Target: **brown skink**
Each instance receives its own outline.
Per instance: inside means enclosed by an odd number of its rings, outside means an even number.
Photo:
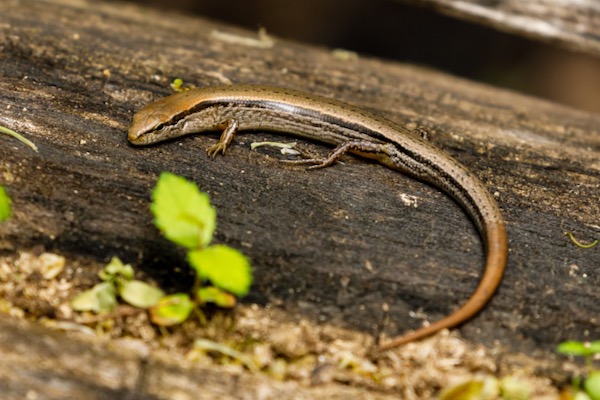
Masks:
[[[337,146],[325,160],[301,160],[319,167],[331,165],[342,155],[348,152],[375,160],[388,167],[406,173],[440,188],[454,198],[467,212],[474,222],[484,242],[486,250],[485,268],[478,287],[465,304],[450,315],[430,325],[402,335],[381,345],[380,350],[386,350],[428,336],[443,329],[455,327],[469,319],[481,310],[492,296],[502,280],[507,260],[508,247],[504,220],[494,198],[478,178],[458,162],[420,136],[393,122],[355,107],[327,98],[283,88],[254,85],[234,85],[195,89],[175,94],[147,105],[136,113],[128,133],[128,140],[135,145],[146,145],[194,133],[209,131],[222,131],[222,136],[217,144],[208,149],[210,155],[224,153],[238,131],[254,130],[275,131],[330,144]]]

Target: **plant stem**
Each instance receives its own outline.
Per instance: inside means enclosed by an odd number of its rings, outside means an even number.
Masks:
[[[206,326],[207,324],[207,320],[205,315],[200,308],[200,300],[198,296],[198,293],[201,286],[201,282],[199,277],[197,275],[194,283],[193,294],[194,310],[201,324],[201,325]]]
[[[32,142],[20,134],[12,130],[2,126],[0,126],[0,132],[6,134],[15,138],[28,146],[36,152],[38,152],[37,146]]]

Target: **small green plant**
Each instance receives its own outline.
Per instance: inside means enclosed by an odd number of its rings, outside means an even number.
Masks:
[[[7,220],[11,216],[12,212],[11,207],[11,200],[3,186],[0,186],[0,222]]]
[[[140,281],[134,279],[134,269],[128,264],[124,265],[119,259],[115,258],[98,274],[103,282],[77,296],[72,302],[73,309],[80,311],[110,312],[117,303],[117,295],[131,305],[141,308],[149,308],[151,319],[156,325],[169,326],[185,321],[194,309],[202,321],[206,320],[199,307],[207,303],[212,303],[222,307],[233,307],[236,303],[236,296],[243,296],[248,293],[252,280],[251,267],[246,257],[236,250],[224,245],[210,245],[216,225],[216,211],[210,203],[208,195],[199,191],[195,184],[171,173],[162,173],[152,194],[153,199],[151,210],[155,218],[155,224],[163,233],[166,238],[188,250],[187,259],[195,273],[195,282],[192,296],[185,293],[166,295],[160,290]],[[205,285],[208,281],[213,285]]]
[[[113,310],[117,303],[117,296],[119,296],[128,303],[136,307],[143,308],[147,308],[155,305],[165,295],[162,291],[144,282],[133,279],[134,275],[134,268],[129,264],[123,264],[119,258],[113,257],[103,270],[100,271],[98,275],[103,282],[94,286],[94,287],[81,293],[74,298],[71,303],[74,310],[81,311],[92,311],[98,313],[107,313]]]
[[[559,353],[567,355],[584,357],[586,366],[586,370],[587,376],[583,380],[579,377],[573,378],[572,393],[572,399],[585,399],[600,400],[600,371],[593,368],[593,358],[596,354],[600,354],[600,341],[587,342],[573,341],[566,341],[559,344],[556,350]],[[583,381],[583,392],[580,388]]]
[[[208,194],[200,192],[196,184],[174,174],[163,172],[160,176],[153,192],[153,202],[150,209],[154,215],[156,226],[162,231],[166,238],[188,250],[187,259],[196,274],[193,299],[186,299],[180,295],[176,298],[184,304],[191,302],[198,306],[208,303],[213,303],[222,307],[233,307],[236,302],[234,296],[244,296],[248,293],[252,280],[251,267],[246,257],[235,249],[222,245],[210,245],[216,225],[216,210],[210,203]],[[176,316],[177,311],[169,301],[163,310],[159,305],[151,310],[152,319],[156,323],[163,322],[163,311],[168,310],[169,320],[177,321],[186,319],[187,306]],[[206,282],[210,282],[213,286],[202,286]],[[198,307],[195,307],[202,319],[203,317]]]
[[[493,376],[487,376],[475,375],[469,379],[451,385],[445,388],[440,395],[440,400],[471,400],[492,399],[515,400],[529,400],[531,389],[528,383],[512,376],[506,376],[502,378],[497,378]]]

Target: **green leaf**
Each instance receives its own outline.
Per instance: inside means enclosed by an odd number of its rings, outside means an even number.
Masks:
[[[483,377],[474,377],[464,382],[453,385],[443,390],[440,396],[440,400],[486,400],[497,399],[500,393],[500,388],[498,380],[495,377],[489,376]]]
[[[211,206],[208,194],[200,192],[196,184],[176,175],[164,171],[160,176],[156,186],[153,191],[153,202],[151,206],[151,210],[155,218],[155,224],[164,234],[170,240],[189,249],[202,248],[210,243],[216,224],[216,209]]]
[[[557,347],[556,351],[561,354],[579,356],[587,356],[591,354],[590,349],[585,343],[578,341],[567,341],[560,343]]]
[[[164,295],[163,291],[144,282],[136,280],[132,280],[124,283],[120,289],[120,296],[129,304],[139,308],[148,308],[157,304]]]
[[[105,281],[113,281],[120,277],[128,281],[134,278],[134,272],[133,267],[129,264],[123,264],[121,260],[117,257],[113,257],[109,263],[105,266],[103,270],[98,273],[100,278]]]
[[[0,186],[0,222],[1,222],[7,219],[11,216],[12,212],[11,207],[11,203],[10,199],[3,186]]]
[[[216,304],[217,306],[225,308],[233,308],[236,304],[236,297],[215,287],[209,286],[200,288],[197,293],[198,298],[201,304],[210,303]]]
[[[171,85],[176,91],[181,91],[181,89],[183,85],[183,81],[181,78],[177,78],[175,79],[174,79]]]
[[[72,308],[77,311],[92,311],[98,313],[106,313],[112,311],[117,303],[115,288],[110,282],[103,282],[86,291],[83,292],[76,296],[71,302]]]
[[[472,400],[481,398],[481,393],[483,389],[483,382],[479,381],[473,381],[473,380],[453,387],[443,393],[440,398],[442,400]]]
[[[204,249],[191,251],[188,254],[188,260],[201,279],[211,281],[214,286],[228,291],[238,296],[243,296],[248,293],[252,280],[251,268],[248,259],[241,253],[234,249],[224,245],[214,245]]]
[[[572,398],[570,397],[566,398],[568,399],[577,400],[591,400],[590,396],[588,396],[585,392],[581,391],[576,391]]]
[[[530,399],[532,389],[531,384],[525,381],[512,376],[504,376],[500,381],[500,386],[501,390],[502,398],[508,400],[525,400]]]
[[[590,353],[595,354],[599,354],[600,352],[600,341],[594,341],[589,344],[589,348]]]
[[[593,371],[589,376],[584,382],[584,386],[586,393],[590,396],[592,400],[600,400],[600,371]]]
[[[180,293],[176,294],[170,295],[161,298],[157,304],[150,308],[150,314],[152,322],[161,326],[169,326],[181,323],[187,319],[194,307],[194,304],[187,294]]]

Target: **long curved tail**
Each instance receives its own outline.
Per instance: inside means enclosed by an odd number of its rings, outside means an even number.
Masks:
[[[429,336],[443,329],[448,329],[456,326],[468,320],[480,311],[490,299],[501,282],[507,259],[508,253],[508,246],[505,225],[502,221],[487,224],[484,234],[484,240],[486,244],[486,260],[484,272],[479,284],[474,293],[462,307],[448,316],[426,327],[405,334],[395,338],[379,346],[380,351],[388,350]]]

